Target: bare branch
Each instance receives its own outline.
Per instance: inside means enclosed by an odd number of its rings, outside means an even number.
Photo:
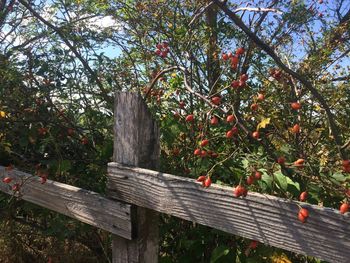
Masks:
[[[258,12],[273,12],[278,14],[281,15],[284,13],[280,11],[280,10],[272,8],[265,8],[255,7],[257,8],[251,7],[242,7],[238,8],[232,11],[235,13],[237,13],[241,11],[245,11]]]
[[[211,7],[214,3],[212,0],[211,2],[210,2],[205,6],[200,9],[202,10],[198,10],[198,14],[197,12],[192,19],[189,24],[189,27],[191,27],[191,26],[202,14],[206,12],[207,9]]]

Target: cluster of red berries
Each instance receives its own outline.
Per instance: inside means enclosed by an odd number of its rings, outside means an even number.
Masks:
[[[155,54],[163,58],[167,57],[167,56],[169,52],[169,44],[166,42],[162,42],[164,43],[158,43],[156,46]]]
[[[235,54],[231,53],[233,52],[223,53],[222,55],[222,59],[225,61],[230,60],[231,66],[232,69],[235,70],[237,69],[239,61],[239,56],[243,55],[245,51],[246,50],[242,47],[241,47],[236,50]]]
[[[218,153],[216,153],[210,150],[207,151],[203,149],[198,148],[194,150],[194,155],[197,156],[204,158],[207,157],[216,158],[218,157]],[[205,147],[209,144],[209,140],[205,139],[201,141],[200,144],[201,147]]]
[[[202,175],[198,177],[196,181],[199,182],[201,182],[203,187],[207,188],[210,187],[210,186],[212,182],[210,176],[209,176]]]
[[[262,176],[262,173],[259,171],[255,171],[254,174],[251,175],[246,178],[246,181],[247,185],[251,185],[256,181],[261,180]]]
[[[13,181],[12,177],[8,176],[5,176],[2,180],[4,184],[9,184]],[[14,183],[11,188],[12,188],[13,191],[16,192],[20,190],[20,184],[18,183]],[[10,166],[5,167],[5,171],[8,172],[12,171],[14,169],[13,165],[8,165]]]
[[[233,80],[231,83],[231,87],[236,89],[237,88],[242,88],[246,86],[246,82],[248,79],[248,75],[246,74],[242,74],[241,76],[240,74],[239,80]]]

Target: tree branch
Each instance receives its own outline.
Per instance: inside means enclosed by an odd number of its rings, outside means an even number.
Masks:
[[[334,117],[325,99],[311,83],[309,80],[297,72],[294,71],[283,63],[281,59],[279,58],[271,47],[264,42],[244,24],[244,23],[233,11],[229,10],[227,6],[218,0],[214,0],[215,4],[218,5],[221,10],[243,31],[244,31],[249,38],[272,58],[279,67],[303,84],[306,89],[315,97],[322,107],[325,110],[331,132],[334,137],[335,142],[338,150],[340,154],[343,159],[347,159],[346,152],[342,148],[342,140],[337,126],[335,122]]]
[[[272,8],[265,8],[255,7],[257,8],[251,7],[241,7],[236,9],[232,12],[237,13],[241,11],[245,11],[260,12],[274,12],[281,15],[283,14],[280,10]]]
[[[74,54],[82,64],[84,67],[89,73],[89,74],[96,83],[102,93],[102,96],[107,102],[112,103],[113,99],[107,95],[109,94],[97,76],[96,72],[92,69],[88,63],[77,50],[70,42],[66,37],[60,28],[59,28],[55,26],[45,19],[31,7],[28,3],[23,0],[19,0],[18,2],[20,3],[32,13],[34,17],[38,18],[37,19],[57,33],[63,41]]]

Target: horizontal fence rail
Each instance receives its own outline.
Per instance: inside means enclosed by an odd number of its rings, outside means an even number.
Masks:
[[[266,244],[298,253],[316,257],[331,262],[341,263],[349,262],[350,256],[350,215],[341,215],[337,210],[287,200],[268,195],[250,192],[246,198],[237,198],[233,196],[232,188],[214,185],[207,189],[203,187],[192,179],[167,174],[145,169],[129,167],[118,163],[108,163],[108,195],[116,199],[130,203],[218,229],[236,235],[259,241]],[[301,205],[308,208],[310,215],[306,223],[302,223],[296,218]]]
[[[69,185],[49,180],[44,184],[40,184],[40,178],[17,170],[13,170],[5,173],[5,168],[0,166],[0,176],[1,181],[5,175],[11,177],[13,182],[23,184],[19,192],[14,192],[10,185],[0,182],[0,191],[12,195],[14,194],[27,201],[65,215],[80,221],[107,231],[127,239],[132,239],[131,205],[125,204],[102,197],[100,194]]]

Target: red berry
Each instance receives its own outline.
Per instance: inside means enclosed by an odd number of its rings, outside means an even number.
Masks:
[[[213,158],[217,158],[218,157],[218,153],[212,153],[211,156]]]
[[[168,42],[163,42],[162,44],[163,48],[167,49],[169,46]]]
[[[214,117],[211,118],[210,123],[212,125],[217,125],[218,123],[218,118],[214,116]]]
[[[155,52],[156,55],[160,56],[162,52],[160,51],[162,50],[156,49]]]
[[[187,123],[188,122],[193,122],[194,120],[194,115],[192,114],[188,115],[187,115],[185,119]]]
[[[250,185],[254,183],[255,179],[255,177],[251,175],[252,176],[248,176],[246,180],[248,186],[249,185]]]
[[[41,127],[43,128],[38,128],[38,133],[41,135],[47,135],[45,134],[49,131],[47,130],[49,129],[45,128]]]
[[[194,152],[195,157],[196,156],[201,155],[201,150],[199,149],[195,149]]]
[[[200,156],[203,158],[207,156],[207,152],[204,150],[202,150]]]
[[[45,184],[47,180],[47,177],[41,177],[41,184]]]
[[[198,182],[204,182],[206,180],[206,176],[202,175],[200,176],[195,180]]]
[[[7,184],[9,184],[12,180],[13,179],[9,177],[5,177],[5,179],[4,177],[2,181]]]
[[[244,197],[246,197],[247,196],[248,190],[244,187],[243,186],[242,195]]]
[[[260,93],[258,95],[258,99],[259,101],[263,101],[265,98],[264,94]]]
[[[232,138],[234,136],[234,132],[231,130],[230,130],[226,132],[226,138]]]
[[[304,163],[304,159],[299,159],[295,161],[294,164],[296,166],[302,167]]]
[[[219,105],[221,101],[221,97],[217,96],[216,96],[212,98],[211,99],[212,103],[216,105]]]
[[[232,65],[230,66],[236,67],[238,64],[239,60],[238,56],[234,56],[232,57],[231,58],[231,63]]]
[[[202,140],[200,144],[202,146],[200,147],[204,147],[208,145],[209,144],[209,140],[205,139],[206,140]]]
[[[234,195],[235,197],[239,197],[243,194],[244,188],[243,190],[243,186],[239,185],[238,186],[234,188],[233,193],[234,191]]]
[[[19,191],[20,187],[21,186],[17,183],[13,185],[12,188],[13,191]]]
[[[182,110],[185,106],[185,102],[181,101],[179,102],[179,106]]]
[[[227,122],[233,122],[235,120],[235,116],[233,115],[228,115],[226,119]]]
[[[295,124],[292,128],[292,132],[295,133],[295,134],[300,133],[300,128],[299,124]]]
[[[286,159],[285,158],[281,156],[282,157],[278,157],[277,162],[278,164],[283,165],[285,164]]]
[[[240,82],[236,80],[234,80],[233,82],[232,80],[231,86],[232,88],[236,88],[240,87]]]
[[[159,43],[156,45],[156,48],[161,50],[163,47],[163,45]]]
[[[239,83],[239,87],[243,87],[242,88],[246,86],[246,81],[244,81],[240,80]]]
[[[5,167],[5,171],[12,171],[14,168],[15,167],[11,164]]]
[[[309,216],[309,211],[305,208],[301,208],[299,211],[299,215],[300,213],[303,217],[308,218]]]
[[[350,166],[343,166],[343,172],[348,173],[350,173]]]
[[[228,54],[227,52],[228,58],[234,57],[233,56],[232,52],[228,52]]]
[[[212,182],[210,177],[208,177],[204,182],[204,187],[210,187],[210,186]]]
[[[339,209],[341,214],[344,214],[348,212],[349,210],[349,204],[347,203],[343,203],[342,205],[341,203],[340,209]]]
[[[250,245],[249,243],[249,248],[254,249],[256,249],[258,244],[258,241],[251,241]]]
[[[84,137],[81,139],[81,143],[84,145],[87,145],[89,141],[88,142],[88,138]]]
[[[236,133],[237,135],[238,133],[238,129],[235,125],[234,128],[233,126],[231,130],[235,136]]]
[[[222,53],[222,58],[224,61],[228,60],[229,57],[228,56],[225,52],[223,55]]]
[[[231,66],[232,70],[237,70],[238,64],[232,63],[231,62]]]
[[[298,217],[299,221],[302,221],[300,222],[305,223],[306,221],[306,217],[305,217],[300,213],[298,213]]]
[[[261,180],[262,176],[262,173],[260,171],[256,171],[254,176],[256,180]]]
[[[71,128],[68,128],[67,130],[67,134],[70,136],[72,136],[74,134],[75,130]]]
[[[240,81],[245,82],[248,80],[248,75],[246,74],[242,74],[240,77]]]
[[[254,103],[250,106],[251,110],[256,111],[258,108],[259,107],[257,103]]]
[[[246,196],[247,194],[247,189],[241,185],[238,185],[235,189],[234,187],[233,193],[234,191],[234,195],[235,197]]]
[[[301,104],[298,102],[293,102],[292,104],[291,102],[291,107],[293,110],[297,110],[301,109]]]
[[[256,131],[252,133],[252,137],[255,139],[259,139],[260,135],[258,131]]]
[[[308,196],[308,193],[305,191],[301,193],[299,197],[299,200],[302,202],[306,201]]]
[[[236,52],[237,55],[240,55],[244,54],[245,50],[243,47],[241,47],[237,49]]]
[[[342,163],[343,166],[350,166],[350,160],[343,160]]]

